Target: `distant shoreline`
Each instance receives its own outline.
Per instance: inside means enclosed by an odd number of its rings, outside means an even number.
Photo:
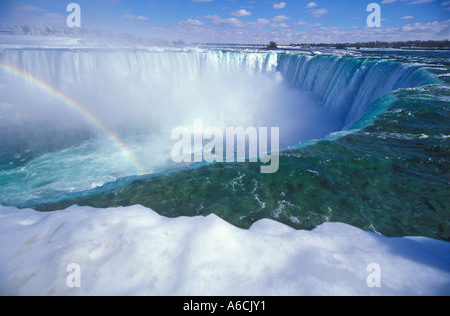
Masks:
[[[63,28],[47,28],[56,31],[53,33],[46,33],[41,30],[36,31],[36,33],[28,32],[24,32],[20,27],[19,30],[7,29],[0,27],[0,35],[9,37],[34,38],[41,38],[81,40],[101,40],[114,43],[115,41],[124,42],[128,44],[137,44],[162,47],[171,46],[183,47],[196,46],[221,46],[252,47],[260,49],[275,50],[279,49],[284,50],[297,50],[302,49],[306,50],[317,49],[338,49],[345,50],[350,49],[354,50],[367,49],[371,49],[380,50],[378,49],[405,51],[450,51],[450,40],[434,41],[422,41],[418,40],[414,41],[398,42],[368,42],[346,43],[305,43],[277,44],[274,42],[272,48],[265,44],[211,43],[186,43],[182,40],[173,41],[171,42],[158,38],[142,38],[124,34],[116,35],[101,32],[97,33],[95,31],[83,33],[77,33],[71,30]]]
[[[284,49],[288,48],[295,49],[322,49],[326,48],[339,49],[357,49],[355,50],[364,49],[382,49],[405,50],[418,50],[441,51],[450,51],[450,40],[445,40],[443,41],[419,41],[397,42],[380,42],[348,43],[314,43],[310,44],[302,43],[285,45],[281,44],[277,45],[279,49]],[[252,44],[218,43],[196,43],[202,45],[210,45],[247,46],[259,47],[264,46],[268,49],[275,49],[273,48],[268,48],[267,44]]]
[[[449,39],[444,41],[418,41],[396,42],[374,42],[356,43],[352,43],[316,44],[294,44],[288,45],[292,47],[307,48],[329,48],[346,49],[350,48],[359,49],[365,48],[374,49],[387,49],[410,50],[450,50],[450,43]]]

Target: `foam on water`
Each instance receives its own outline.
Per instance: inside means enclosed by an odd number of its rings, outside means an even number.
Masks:
[[[322,222],[341,221],[390,236],[420,234],[448,240],[448,213],[445,208],[448,194],[448,180],[445,176],[448,138],[445,108],[448,104],[448,88],[430,85],[420,89],[414,88],[433,81],[434,75],[420,67],[423,61],[418,55],[416,64],[401,62],[387,53],[384,59],[352,57],[342,51],[336,56],[259,51],[255,48],[242,51],[214,49],[151,50],[145,49],[28,49],[0,49],[0,60],[35,76],[87,107],[103,124],[116,133],[149,172],[160,172],[174,167],[170,161],[170,130],[177,125],[189,125],[201,117],[206,125],[227,126],[280,125],[285,147],[332,133],[327,142],[304,142],[312,147],[283,152],[281,173],[264,177],[250,165],[213,165],[160,177],[119,180],[136,173],[128,160],[83,117],[67,108],[51,95],[20,79],[0,72],[0,162],[0,203],[18,205],[36,198],[54,199],[55,205],[35,202],[36,209],[59,210],[79,202],[104,207],[121,205],[148,204],[158,212],[177,218],[169,219],[141,206],[105,209],[72,206],[67,210],[47,214],[0,206],[0,294],[75,295],[85,294],[196,295],[450,295],[450,247],[448,243],[420,237],[388,238],[343,224]],[[67,287],[67,265],[77,263],[81,268],[81,289]],[[373,263],[380,265],[381,288],[369,288],[367,267]],[[234,224],[252,228],[245,230],[239,229],[213,215],[187,218],[179,215],[209,214],[213,211]],[[270,217],[296,227],[317,228],[311,231],[296,230],[264,218]],[[60,194],[92,189],[97,189],[63,199]],[[366,128],[383,112],[387,116],[370,128]],[[428,69],[447,80],[437,69]],[[385,112],[394,104],[393,112]]]
[[[278,52],[199,49],[156,51],[145,49],[55,49],[29,48],[25,49],[3,49],[0,53],[0,60],[36,77],[89,110],[93,117],[115,135],[146,173],[160,172],[176,167],[170,160],[171,130],[178,126],[191,126],[195,119],[201,118],[206,126],[280,127],[281,147],[286,148],[311,139],[320,139],[331,133],[367,126],[375,116],[386,110],[390,102],[380,102],[371,106],[372,102],[385,94],[402,87],[415,87],[428,81],[433,77],[417,66],[385,61],[323,55],[287,54]],[[58,99],[28,82],[5,73],[0,73],[1,110],[0,123],[1,147],[0,152],[2,192],[0,202],[10,205],[17,205],[33,198],[48,197],[72,191],[82,191],[118,178],[135,175],[136,171],[112,144],[104,140],[90,120],[62,104]]]

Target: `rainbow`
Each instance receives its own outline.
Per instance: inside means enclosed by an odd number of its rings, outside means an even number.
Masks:
[[[131,163],[137,171],[139,175],[145,175],[146,171],[133,155],[133,154],[114,132],[112,131],[93,114],[79,103],[75,100],[58,90],[42,80],[14,66],[6,64],[0,60],[0,69],[2,69],[8,73],[21,78],[45,91],[60,100],[65,104],[79,113],[107,136]]]

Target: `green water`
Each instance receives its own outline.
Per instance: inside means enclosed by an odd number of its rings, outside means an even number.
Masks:
[[[261,174],[259,163],[201,164],[174,170],[156,168],[153,175],[137,176],[122,154],[105,141],[87,140],[78,145],[66,144],[65,149],[33,154],[27,151],[0,159],[0,203],[43,211],[56,211],[75,205],[105,208],[141,204],[169,217],[208,215],[214,213],[236,226],[248,229],[255,221],[265,218],[273,219],[298,229],[313,229],[325,222],[341,222],[388,236],[423,236],[450,241],[450,165],[450,98],[449,53],[413,52],[366,52],[364,56],[313,56],[306,54],[281,54],[213,51],[202,53],[158,55],[151,53],[123,53],[130,63],[139,55],[150,65],[162,65],[161,70],[182,64],[180,60],[193,60],[217,70],[232,65],[232,69],[255,68],[273,74],[274,66],[292,87],[309,91],[323,98],[324,105],[340,115],[345,130],[320,141],[309,141],[281,152],[279,172],[272,174]],[[154,166],[165,166],[165,155],[155,155],[163,148],[154,137],[133,143],[134,152],[139,159],[144,148],[150,147],[151,158],[162,160]],[[133,69],[114,53],[86,52],[78,56],[89,61],[100,53],[134,76]],[[44,55],[56,62],[66,53],[56,50]],[[28,67],[36,54],[30,51],[21,66]],[[36,72],[51,75],[51,69],[37,67]],[[15,60],[16,51],[5,53],[5,59]],[[80,75],[75,63],[71,69],[74,76]],[[3,144],[17,144],[13,136]],[[154,70],[146,75],[153,79]],[[160,63],[151,64],[155,57]],[[11,78],[6,76],[4,82],[8,83]]]
[[[287,150],[281,154],[279,172],[271,175],[260,174],[259,164],[218,164],[178,171],[163,175],[138,179],[122,185],[118,184],[111,189],[105,188],[87,195],[54,203],[35,205],[38,210],[47,211],[61,209],[74,204],[102,208],[140,204],[151,208],[168,217],[207,215],[213,213],[242,228],[248,228],[256,221],[263,218],[274,219],[298,229],[312,229],[325,222],[342,222],[387,236],[423,236],[450,241],[450,211],[449,206],[450,188],[449,147],[450,91],[447,86],[431,85],[422,88],[398,91],[383,101],[389,103],[390,109],[376,119],[373,125],[352,134],[331,141],[325,140],[302,148]]]

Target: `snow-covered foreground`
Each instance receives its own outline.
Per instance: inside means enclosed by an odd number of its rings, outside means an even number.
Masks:
[[[342,224],[325,224],[313,231],[297,231],[276,222],[265,220],[258,222],[249,230],[238,229],[215,216],[188,218],[167,219],[144,207],[134,207],[100,210],[76,207],[63,211],[44,214],[28,210],[0,207],[0,294],[8,295],[257,295],[421,295],[450,294],[450,244],[423,238],[411,238],[389,239]],[[366,268],[374,262],[381,268],[381,288],[368,288],[367,281],[370,274]],[[80,266],[81,288],[69,288],[66,281],[73,271],[67,272],[67,266],[73,262]]]

